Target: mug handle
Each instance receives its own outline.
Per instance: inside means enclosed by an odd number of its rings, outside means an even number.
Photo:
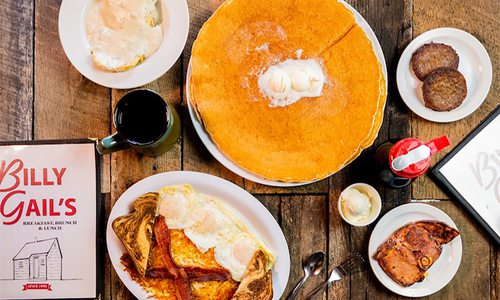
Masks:
[[[409,185],[412,181],[411,179],[402,177],[396,176],[390,171],[386,169],[384,169],[379,172],[379,177],[383,183],[385,183],[388,187],[396,189],[405,187]]]
[[[99,140],[98,141],[96,147],[98,152],[102,155],[104,154],[108,154],[114,152],[128,148],[130,146],[117,134],[119,133],[115,133]]]

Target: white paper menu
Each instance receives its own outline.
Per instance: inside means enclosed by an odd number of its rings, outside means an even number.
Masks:
[[[78,144],[53,144],[0,146],[0,299],[88,298],[96,297],[96,224],[97,194],[95,148],[94,143],[82,143]]]
[[[456,190],[481,217],[496,235],[500,237],[500,116],[497,116],[450,159],[440,168],[440,172]]]

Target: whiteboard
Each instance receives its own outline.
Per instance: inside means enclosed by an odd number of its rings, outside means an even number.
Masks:
[[[455,197],[459,199],[498,244],[500,244],[500,106],[498,106],[492,114],[446,157],[436,167],[433,172],[439,183]]]

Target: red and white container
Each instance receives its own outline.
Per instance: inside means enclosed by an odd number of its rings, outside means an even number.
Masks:
[[[434,139],[428,142],[424,142],[416,138],[405,138],[395,143],[387,142],[381,145],[377,150],[377,158],[382,162],[383,168],[379,174],[379,178],[388,186],[394,188],[400,188],[406,186],[411,183],[411,180],[425,173],[431,165],[431,156],[450,145],[449,138],[445,135]]]

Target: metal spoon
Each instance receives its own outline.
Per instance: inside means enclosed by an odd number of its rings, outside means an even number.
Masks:
[[[303,262],[303,267],[304,275],[300,281],[296,285],[290,294],[285,300],[294,300],[297,296],[300,290],[306,281],[311,275],[314,276],[318,275],[322,271],[325,255],[323,252],[318,252],[309,256],[307,260]]]

